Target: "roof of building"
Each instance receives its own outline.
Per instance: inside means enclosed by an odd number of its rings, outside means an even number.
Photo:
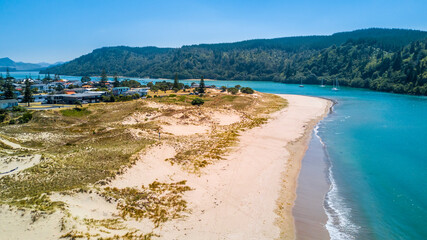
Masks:
[[[17,102],[17,99],[3,99],[5,100],[0,100],[0,103],[12,103]]]
[[[98,93],[84,93],[68,94],[57,94],[51,95],[49,96],[60,97],[76,97],[74,98],[84,97],[95,96],[99,95],[99,96],[103,94],[102,92]]]
[[[146,87],[143,87],[139,88],[131,88],[131,90],[148,90],[151,88]]]

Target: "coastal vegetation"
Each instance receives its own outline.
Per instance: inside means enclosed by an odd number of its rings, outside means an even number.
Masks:
[[[136,152],[151,144],[153,140],[148,138],[135,142],[131,134],[127,131],[125,126],[115,125],[116,122],[135,111],[140,110],[150,111],[152,109],[142,106],[139,102],[116,103],[97,105],[78,111],[74,109],[70,110],[46,112],[35,112],[31,121],[18,127],[1,127],[2,134],[14,139],[33,153],[42,155],[41,163],[20,173],[18,178],[7,176],[0,178],[1,193],[0,200],[12,203],[26,197],[37,197],[44,193],[82,188],[117,174],[121,167],[130,165],[135,160],[130,157]],[[155,128],[155,124],[144,124],[143,128],[147,130]]]
[[[118,202],[118,208],[120,212],[120,216],[123,218],[129,217],[138,220],[145,218],[151,219],[157,228],[162,223],[172,219],[180,218],[182,217],[181,213],[187,210],[187,202],[182,197],[183,193],[192,189],[186,185],[186,181],[183,181],[175,183],[161,183],[155,181],[146,187],[142,185],[141,190],[136,188],[126,188],[122,189],[106,187],[102,195],[109,201],[113,200]]]
[[[338,78],[340,85],[390,92],[420,95],[427,95],[427,32],[410,30],[392,29],[367,29],[334,34],[330,36],[315,36],[252,40],[234,43],[193,45],[180,48],[166,48],[146,47],[142,48],[122,47],[107,47],[95,50],[91,53],[80,57],[65,64],[49,68],[43,72],[82,76],[99,74],[99,69],[105,69],[108,74],[116,74],[133,77],[174,78],[178,72],[179,78],[198,78],[202,76],[212,79],[237,80],[274,81],[289,83],[319,84],[323,78],[325,84],[330,84]]]
[[[155,229],[161,227],[165,222],[184,217],[190,212],[184,194],[192,190],[185,181],[171,182],[154,181],[144,186],[119,188],[109,185],[136,163],[141,155],[148,154],[151,148],[163,144],[173,146],[177,153],[165,163],[176,164],[186,171],[199,174],[204,167],[222,158],[237,142],[240,131],[258,126],[266,122],[269,114],[286,106],[287,102],[282,98],[271,94],[257,93],[251,95],[240,93],[234,95],[214,89],[204,89],[206,93],[198,95],[180,95],[183,91],[161,97],[119,102],[98,103],[56,111],[34,111],[28,123],[17,125],[4,125],[0,130],[1,157],[5,162],[22,161],[21,159],[36,159],[35,164],[0,177],[0,203],[20,209],[31,209],[33,223],[43,215],[60,211],[65,214],[61,221],[62,238],[69,239],[109,236],[113,239],[151,239],[155,234],[151,232],[137,232],[126,227],[125,221],[151,221]],[[101,197],[109,204],[116,206],[119,215],[101,220],[92,218],[76,218],[69,210],[67,203],[61,200],[63,196],[75,196],[80,194]],[[211,129],[206,132],[187,135],[176,135],[164,128],[174,123]],[[218,123],[215,117],[217,115],[233,115],[238,119],[224,124]],[[87,231],[72,227],[83,223]],[[205,103],[197,107],[192,105],[193,100]],[[117,229],[128,231],[124,236],[122,231],[115,236]]]
[[[32,119],[33,115],[33,111],[29,110],[28,111],[25,107],[19,106],[15,106],[10,109],[0,109],[0,124],[17,124],[15,123],[21,124],[29,122]]]

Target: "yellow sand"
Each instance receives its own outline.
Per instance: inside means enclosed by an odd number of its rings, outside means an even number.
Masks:
[[[187,180],[187,184],[195,190],[185,193],[185,198],[191,211],[185,218],[170,221],[152,231],[161,235],[160,239],[294,239],[294,223],[291,212],[295,196],[296,181],[301,161],[307,146],[307,140],[314,125],[329,110],[330,102],[320,98],[292,95],[280,95],[288,100],[289,104],[287,108],[273,114],[268,123],[242,133],[238,146],[223,160],[206,167],[200,175],[190,174],[164,160],[174,156],[175,150],[166,144],[154,146],[143,153],[136,164],[110,184],[119,188],[145,185],[155,180],[162,182],[172,182]],[[3,208],[3,214],[0,213],[1,236],[7,239],[26,239],[34,232],[33,239],[55,239],[60,236],[57,222],[51,220],[60,217],[53,215],[37,221],[43,228],[28,227],[28,218],[24,218],[17,214],[6,214]],[[62,200],[67,203],[72,215],[88,218],[108,218],[116,213],[114,208],[97,209],[93,206],[107,206],[104,199],[92,196],[61,197],[56,195],[55,200]],[[140,223],[129,222],[128,226],[147,232],[153,225],[144,221]],[[80,206],[89,199],[89,207]],[[228,118],[225,122],[231,122]]]

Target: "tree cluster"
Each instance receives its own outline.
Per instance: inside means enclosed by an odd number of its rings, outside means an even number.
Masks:
[[[144,48],[116,47],[102,48],[62,65],[50,68],[45,71],[71,75],[94,75],[101,69],[105,69],[109,72],[132,77],[177,78],[177,72],[180,78],[196,78],[203,76],[207,78],[223,80],[242,80],[275,81],[291,83],[319,84],[322,78],[326,84],[331,84],[334,79],[339,79],[340,85],[365,88],[381,91],[422,95],[427,95],[427,75],[426,71],[427,57],[426,39],[427,32],[395,29],[367,29],[350,32],[334,34],[330,36],[318,36],[255,40],[223,44],[206,44],[190,46],[185,46],[181,48],[162,48],[148,47]]]

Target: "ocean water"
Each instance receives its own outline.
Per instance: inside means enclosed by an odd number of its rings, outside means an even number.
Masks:
[[[361,89],[343,88],[336,92],[331,90],[331,86],[321,87],[314,85],[307,85],[302,89],[298,85],[269,82],[239,81],[206,81],[207,84],[230,87],[236,85],[247,86],[263,92],[309,95],[328,98],[336,101],[332,112],[318,125],[317,134],[325,146],[325,153],[329,162],[329,180],[332,186],[325,199],[325,210],[328,216],[327,229],[333,239],[427,239],[427,188],[426,184],[427,174],[427,97],[419,97],[376,92]],[[29,73],[11,73],[17,77],[24,77]],[[78,77],[63,77],[69,79],[81,79]],[[193,81],[181,81],[189,84]],[[142,82],[152,81],[141,79]],[[38,73],[32,73],[33,78]]]

